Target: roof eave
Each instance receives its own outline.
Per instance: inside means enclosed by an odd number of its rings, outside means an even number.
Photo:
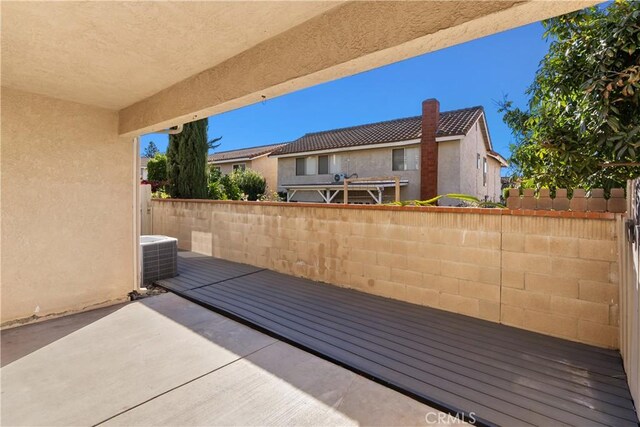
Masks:
[[[493,158],[498,161],[501,165],[503,167],[508,167],[509,165],[508,161],[502,156],[498,153],[494,151],[491,151],[487,153],[488,156]]]
[[[209,159],[207,163],[214,164],[219,164],[234,163],[241,162],[250,161],[253,159],[249,157],[243,157],[241,158],[234,158],[230,159],[218,160]]]
[[[293,157],[314,155],[325,154],[329,154],[338,152],[357,151],[369,149],[387,148],[401,146],[420,144],[420,138],[414,138],[414,139],[398,141],[374,143],[369,143],[358,145],[343,147],[339,147],[316,150],[309,150],[278,154],[271,153],[270,157],[279,158]]]

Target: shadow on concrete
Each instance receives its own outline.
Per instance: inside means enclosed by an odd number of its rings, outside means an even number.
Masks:
[[[3,331],[2,338],[3,365],[1,378],[3,411],[0,420],[1,425],[345,425],[425,425],[425,414],[438,412],[421,403],[347,370],[273,338],[173,294],[169,293],[158,296]]]
[[[3,367],[84,327],[118,310],[128,303],[123,303],[87,311],[52,319],[44,320],[34,323],[11,328],[0,331],[0,367]]]

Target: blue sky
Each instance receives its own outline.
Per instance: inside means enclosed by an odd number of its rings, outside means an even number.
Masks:
[[[508,147],[513,138],[497,111],[496,101],[502,99],[505,94],[519,106],[526,106],[525,91],[532,81],[539,62],[547,51],[547,43],[542,39],[543,29],[540,22],[420,56],[356,75],[329,82],[209,118],[209,137],[222,136],[221,145],[216,151],[221,151],[293,140],[306,133],[421,114],[421,102],[428,98],[438,98],[442,111],[479,105],[484,105],[495,150],[506,156],[510,155]],[[149,134],[141,138],[141,151],[152,140],[164,153],[168,140],[167,135]]]

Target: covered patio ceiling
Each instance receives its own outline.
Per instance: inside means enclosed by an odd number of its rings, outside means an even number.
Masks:
[[[237,108],[319,83],[350,75],[435,50],[599,3],[593,0],[572,1],[481,1],[356,2],[350,1],[278,2],[2,2],[2,86],[119,111],[121,135],[134,136]]]

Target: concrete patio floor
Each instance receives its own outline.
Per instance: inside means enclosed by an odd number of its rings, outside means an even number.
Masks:
[[[7,425],[372,425],[447,425],[437,420],[440,412],[372,381],[169,293],[137,301],[2,331],[1,403],[0,424]]]

